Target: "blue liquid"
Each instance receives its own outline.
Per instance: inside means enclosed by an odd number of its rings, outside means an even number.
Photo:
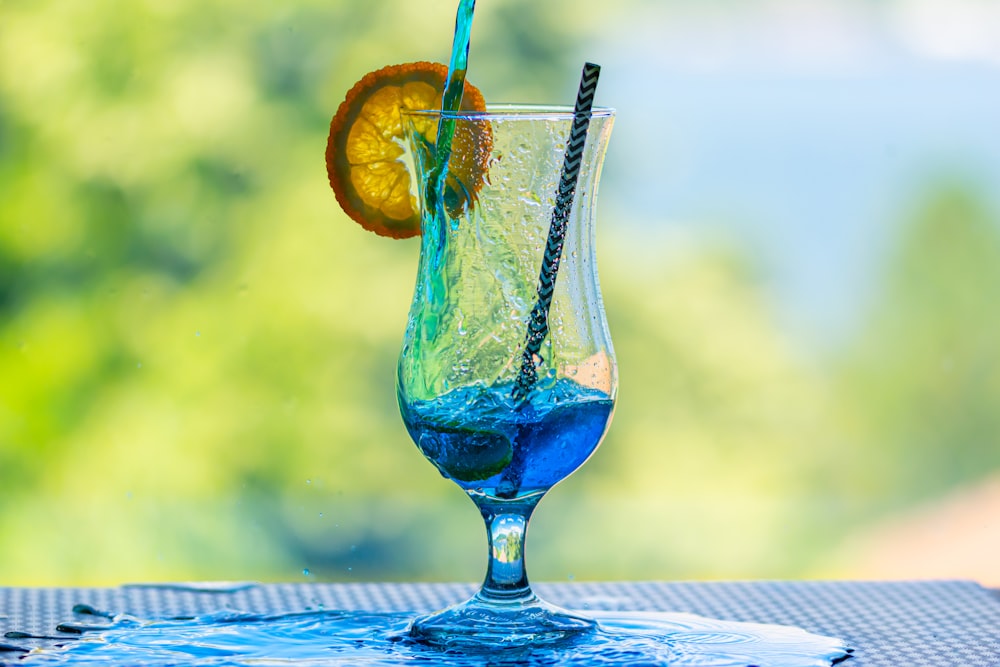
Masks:
[[[441,112],[456,112],[460,109],[463,97],[471,35],[471,28],[475,6],[475,0],[460,0],[457,12],[454,37],[447,78],[442,96]],[[435,144],[436,148],[433,163],[429,165],[432,171],[428,179],[427,200],[431,209],[438,211],[443,204],[449,159],[456,126],[454,120],[442,119],[438,126]]]
[[[605,393],[579,385],[569,380],[561,379],[548,388],[536,388],[525,403],[515,403],[510,382],[489,387],[479,383],[460,388],[429,401],[401,402],[401,414],[411,437],[423,453],[443,474],[470,493],[504,499],[519,498],[544,492],[582,465],[597,447],[607,428],[614,404]]]
[[[480,665],[667,665],[677,667],[825,667],[849,655],[841,641],[784,626],[716,621],[692,615],[639,612],[587,612],[600,623],[595,632],[561,644],[513,649],[494,647],[481,651],[439,649],[414,642],[405,633],[413,614],[348,611],[315,611],[274,615],[251,614],[229,611],[182,619],[146,620],[124,615],[113,615],[109,623],[90,630],[81,625],[82,637],[59,647],[37,649],[21,659],[25,666],[102,665],[133,665],[138,667],[176,665],[223,667],[275,665],[336,666],[346,665],[379,666],[430,664],[452,667]]]

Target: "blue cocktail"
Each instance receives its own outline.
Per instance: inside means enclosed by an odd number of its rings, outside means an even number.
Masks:
[[[578,468],[597,448],[611,419],[617,387],[617,370],[598,285],[594,247],[595,206],[600,169],[614,117],[611,109],[594,109],[580,161],[578,184],[554,266],[549,237],[574,114],[570,108],[496,107],[483,112],[445,113],[438,111],[402,112],[421,206],[421,252],[416,287],[398,367],[397,388],[402,417],[414,442],[443,475],[463,488],[479,508],[487,524],[490,558],[485,583],[472,601],[414,622],[411,632],[420,639],[450,645],[509,645],[561,640],[593,629],[592,621],[545,604],[532,593],[524,568],[524,533],[532,510],[547,490]],[[455,140],[450,158],[462,168],[443,168],[435,142],[444,123]],[[477,170],[453,155],[459,150],[474,154]],[[531,327],[542,316],[544,327]]]

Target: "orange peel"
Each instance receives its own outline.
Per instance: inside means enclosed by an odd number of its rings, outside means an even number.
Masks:
[[[330,184],[342,209],[355,221],[376,234],[394,238],[407,238],[420,234],[420,218],[415,198],[411,192],[411,176],[404,160],[404,132],[399,110],[440,109],[443,91],[448,71],[445,65],[430,61],[388,66],[366,75],[350,89],[331,121],[326,153],[326,163]],[[487,123],[480,122],[458,123],[453,141],[445,200],[451,213],[454,206],[465,206],[480,188],[487,166],[491,137]],[[485,111],[485,101],[480,91],[466,81],[460,110],[468,112]],[[431,145],[436,140],[437,122],[432,122],[419,129]]]

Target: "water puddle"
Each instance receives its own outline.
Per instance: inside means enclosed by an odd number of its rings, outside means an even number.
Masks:
[[[60,644],[14,655],[24,667],[78,665],[121,665],[150,666],[185,665],[224,667],[301,665],[307,667],[352,665],[366,667],[424,664],[450,667],[536,665],[669,665],[673,667],[827,667],[848,657],[850,652],[840,640],[811,634],[794,627],[713,620],[689,614],[671,613],[586,611],[600,623],[596,633],[561,644],[521,648],[494,647],[480,652],[429,647],[410,640],[405,631],[414,614],[324,610],[270,615],[223,611],[198,616],[155,620],[105,612],[80,604],[73,611],[93,618],[92,623],[61,623],[57,631],[77,636],[59,638]],[[8,633],[8,639],[17,637],[18,633]]]
[[[160,583],[137,583],[123,584],[123,588],[164,590],[178,592],[207,593],[230,594],[252,589],[258,587],[258,583],[251,581],[208,581],[204,582],[182,582]]]

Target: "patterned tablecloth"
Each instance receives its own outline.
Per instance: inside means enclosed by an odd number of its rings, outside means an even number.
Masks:
[[[849,667],[996,667],[1000,666],[1000,593],[968,581],[937,581],[929,582],[859,582],[577,583],[537,584],[538,593],[551,602],[576,609],[682,611],[715,618],[795,625],[816,633],[844,638],[855,650]],[[398,611],[431,611],[468,597],[476,587],[468,584],[357,584],[321,584],[131,585],[114,588],[0,588],[0,633],[19,632],[35,635],[56,635],[57,624],[74,620],[73,606],[82,603],[98,608],[152,618],[204,613],[224,608],[263,613],[327,609]],[[0,637],[9,648],[28,647],[43,640],[21,639]],[[17,650],[0,650],[0,664],[17,664]]]

